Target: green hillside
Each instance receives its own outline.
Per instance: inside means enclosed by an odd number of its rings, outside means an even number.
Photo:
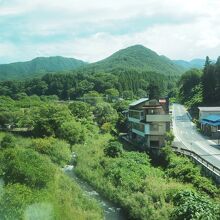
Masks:
[[[111,72],[116,72],[120,69],[121,70],[129,69],[130,70],[135,70],[139,72],[155,72],[160,73],[166,75],[179,75],[184,72],[183,68],[179,66],[174,63],[169,59],[164,56],[160,56],[153,51],[141,45],[135,45],[119,51],[115,53],[109,57],[103,60],[89,65],[84,68],[85,71],[98,72],[102,71]]]
[[[36,58],[30,61],[24,62],[20,62],[8,64],[4,64],[0,65],[0,80],[7,80],[28,78],[32,78],[37,76],[41,76],[49,72],[67,71],[76,69],[84,65],[86,65],[86,63],[80,60],[75,59],[71,58],[66,58],[58,56],[54,57],[42,57]]]

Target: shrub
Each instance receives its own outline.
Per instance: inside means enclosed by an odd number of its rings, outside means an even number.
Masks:
[[[171,215],[171,219],[176,220],[183,219],[188,220],[195,219],[208,219],[217,220],[219,216],[219,212],[218,207],[205,197],[201,196],[196,193],[192,191],[184,190],[185,191],[181,191],[175,195],[173,200],[176,207],[172,213]]]
[[[34,150],[42,154],[44,154],[50,157],[50,158],[53,162],[62,166],[63,165],[70,161],[71,157],[71,155],[70,146],[64,141],[63,141],[50,137],[51,138],[47,138],[41,139],[43,138],[33,140],[32,143],[33,143],[32,146]]]
[[[35,202],[37,198],[37,194],[34,194],[32,190],[28,187],[17,183],[18,184],[10,184],[5,187],[4,188],[4,192],[2,197],[0,197],[0,218],[1,220],[16,219],[20,220],[23,219],[23,213],[25,208],[35,200]]]
[[[49,159],[39,154],[33,150],[31,149],[17,148],[9,149],[5,150],[4,155],[3,161],[4,165],[4,180],[8,183],[18,183],[25,184],[30,187],[35,188],[41,188],[45,187],[48,183],[49,182],[53,180],[55,173],[55,168]]]
[[[14,136],[12,134],[8,133],[9,134],[6,134],[3,138],[1,142],[1,147],[4,148],[10,148],[15,147],[15,145],[16,141]]]
[[[169,143],[171,145],[174,139],[174,136],[172,132],[167,132],[165,136],[165,139],[168,145]]]
[[[79,143],[80,143],[84,142],[85,138],[85,131],[81,124],[82,123],[77,122],[74,120],[70,121],[68,121],[63,123],[60,128],[59,131],[59,136],[70,143],[72,145]]]
[[[108,145],[105,147],[104,152],[105,156],[111,157],[116,158],[114,157],[119,157],[122,153],[123,149],[121,144],[117,141],[110,141]]]

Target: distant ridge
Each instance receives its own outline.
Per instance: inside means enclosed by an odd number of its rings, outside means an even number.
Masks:
[[[173,62],[181,67],[186,71],[192,68],[196,68],[201,69],[203,68],[205,63],[205,59],[194,59],[190,61],[178,60],[173,60]]]
[[[83,61],[72,58],[67,58],[59,56],[54,56],[56,57],[39,57],[27,62],[19,62],[8,64],[1,64],[0,67],[0,80],[16,80],[26,78],[30,78],[43,75],[48,72],[52,72],[65,71],[73,70],[83,66],[87,64],[88,63],[83,62]]]

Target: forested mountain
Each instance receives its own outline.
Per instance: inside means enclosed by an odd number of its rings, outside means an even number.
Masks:
[[[172,62],[171,60],[164,56],[160,56],[153,51],[140,45],[135,45],[119,51],[115,53],[109,57],[96,63],[88,64],[80,60],[77,60],[73,58],[55,57],[42,57],[36,58],[30,61],[24,62],[20,62],[8,64],[4,64],[0,65],[0,80],[16,80],[26,78],[30,78],[42,76],[50,72],[62,72],[76,70],[87,74],[92,73],[99,73],[104,72],[116,74],[123,72],[133,71],[138,72],[150,72],[159,73],[168,76],[178,76],[184,72],[184,68]]]
[[[189,70],[193,68],[202,69],[204,67],[205,63],[205,59],[194,59],[190,61],[180,60],[173,60],[174,63],[182,67],[185,71]]]
[[[136,45],[120,50],[109,57],[103,60],[89,65],[85,67],[86,71],[94,72],[107,71],[105,72],[117,73],[118,70],[135,70],[139,72],[142,71],[149,72],[153,72],[160,73],[166,75],[179,75],[184,72],[183,68],[175,64],[171,60],[164,56],[160,56],[155,52],[141,45]]]
[[[59,56],[55,56],[57,57],[39,57],[27,62],[20,62],[8,64],[4,64],[0,65],[0,80],[10,80],[14,79],[14,80],[26,78],[32,78],[36,76],[41,76],[49,72],[66,71],[73,70],[82,66],[86,65],[86,63],[80,60],[79,60],[72,58],[66,58]]]

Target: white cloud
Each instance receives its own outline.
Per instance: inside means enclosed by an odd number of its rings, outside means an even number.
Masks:
[[[7,22],[14,25],[4,31],[6,38],[0,37],[0,59],[10,61],[28,59],[38,56],[60,55],[67,56],[71,56],[89,61],[95,61],[103,58],[122,48],[135,44],[142,44],[154,50],[159,53],[174,59],[191,59],[195,57],[202,57],[209,55],[215,58],[219,55],[220,41],[220,9],[220,0],[162,0],[140,0],[136,1],[126,0],[61,0],[34,0],[30,1],[22,0],[0,0],[0,19],[4,19],[4,22],[7,27]],[[134,25],[142,27],[136,30]],[[15,34],[21,41],[16,41]],[[14,19],[13,22],[9,19]],[[121,29],[124,29],[121,34]]]

